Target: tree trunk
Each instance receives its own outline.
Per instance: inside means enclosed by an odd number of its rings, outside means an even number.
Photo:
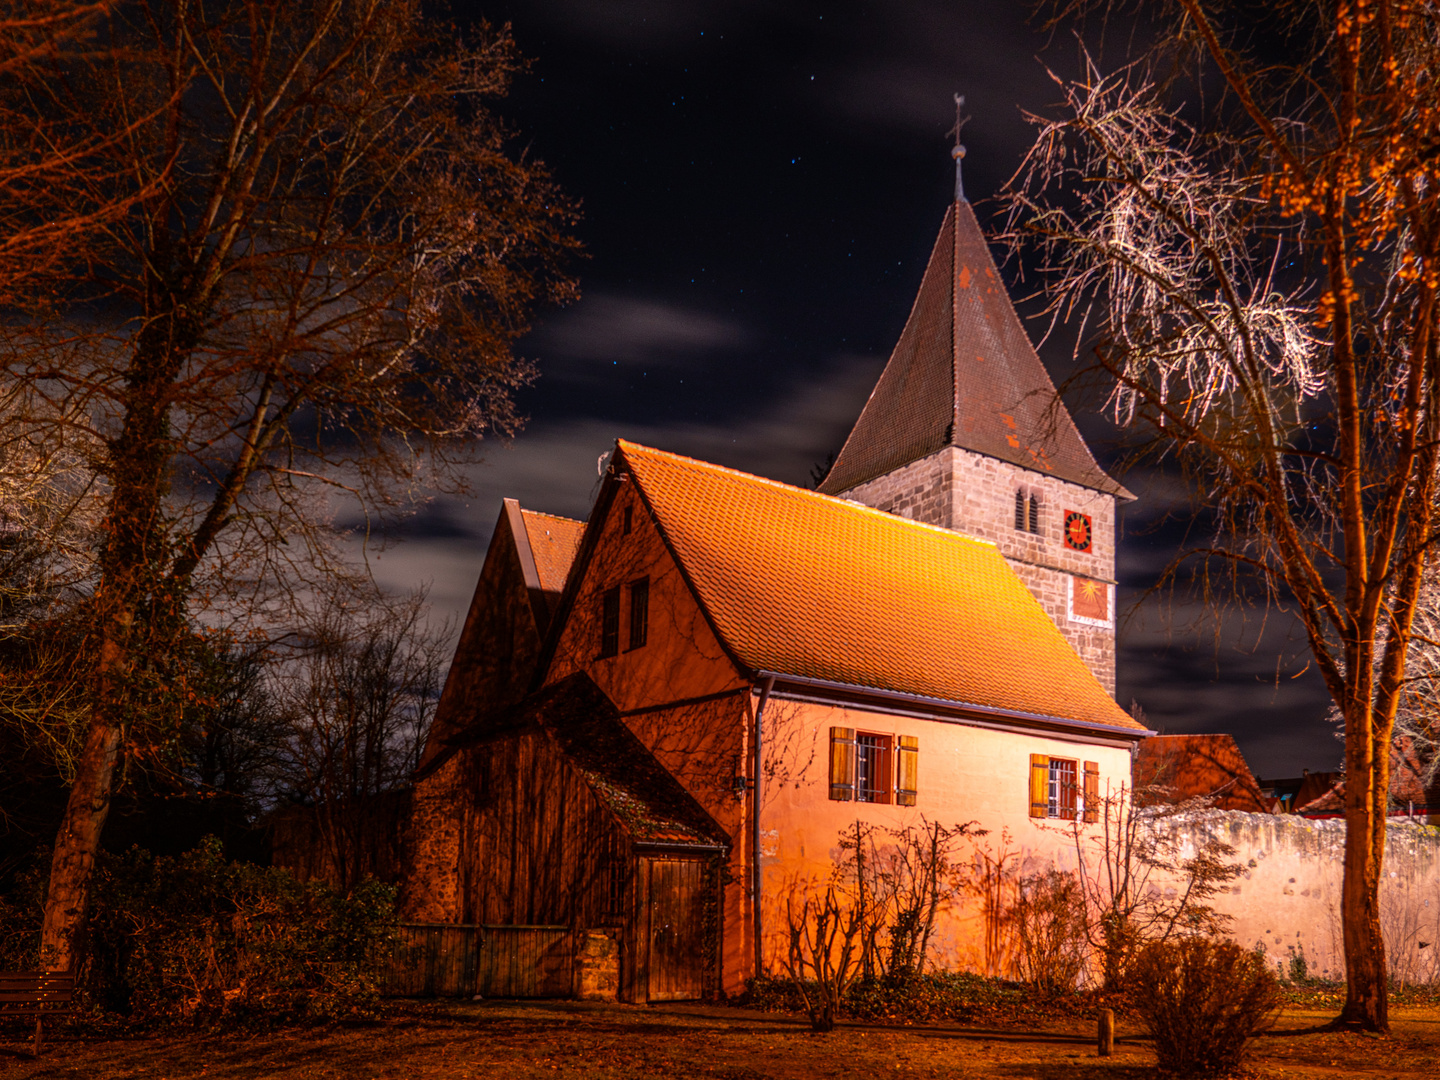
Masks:
[[[124,661],[126,632],[131,621],[127,613],[104,621],[97,683],[101,689],[92,708],[90,725],[55,844],[44,911],[41,940],[41,966],[47,970],[72,971],[76,965],[75,934],[84,917],[88,904],[91,876],[111,802],[115,771],[122,741],[121,727],[113,718],[114,688]]]
[[[1387,791],[1376,789],[1374,754],[1387,752],[1387,747],[1376,748],[1372,737],[1358,737],[1353,725],[1347,744],[1347,767],[1345,801],[1346,841],[1342,898],[1342,920],[1347,979],[1347,1001],[1334,1026],[1383,1033],[1389,1033],[1386,957],[1384,941],[1379,920],[1378,893],[1383,862]]]
[[[161,494],[168,464],[168,391],[181,359],[195,343],[190,321],[176,319],[173,310],[168,317],[154,321],[140,334],[127,379],[127,414],[119,437],[111,446],[110,478],[113,486],[104,526],[106,539],[100,562],[101,576],[94,603],[100,639],[94,671],[90,726],[55,845],[41,934],[42,963],[56,970],[73,970],[77,962],[75,934],[85,917],[91,878],[113,792],[116,767],[125,738],[137,619],[151,649],[157,644],[154,612],[143,605],[153,597],[153,576],[165,547],[160,523]],[[163,617],[175,624],[184,616],[170,608]]]

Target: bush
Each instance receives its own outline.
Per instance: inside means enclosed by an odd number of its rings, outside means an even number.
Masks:
[[[344,897],[320,882],[299,882],[287,871],[224,861],[219,841],[210,836],[195,850],[173,858],[156,857],[137,847],[120,857],[103,857],[96,872],[88,934],[88,968],[81,973],[85,989],[97,1005],[142,1021],[197,1021],[371,1017],[378,1011],[378,968],[393,933],[393,888],[369,880]]]
[[[964,1022],[1033,1013],[1033,1005],[1023,986],[975,974],[947,972],[929,972],[921,975],[887,976],[850,983],[839,1005],[838,1014],[856,1020],[897,1024]],[[748,979],[741,1004],[764,1011],[806,1012],[808,996],[812,1001],[816,987],[798,988],[791,978]]]
[[[1210,1076],[1232,1071],[1240,1064],[1248,1038],[1272,1024],[1281,1002],[1278,982],[1261,957],[1226,939],[1193,938],[1144,946],[1131,972],[1132,1001],[1153,1039],[1161,1068],[1182,1076]]]
[[[1076,875],[1052,869],[1046,873],[1030,876],[1020,882],[1012,916],[1018,944],[1017,966],[1021,978],[1046,996],[1056,996],[1074,992],[1085,967],[1088,948],[1084,892]]]

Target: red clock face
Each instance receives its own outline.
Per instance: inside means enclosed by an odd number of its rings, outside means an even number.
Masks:
[[[1087,552],[1091,550],[1092,542],[1092,530],[1090,517],[1077,511],[1067,510],[1064,517],[1064,543],[1067,548],[1078,551]]]

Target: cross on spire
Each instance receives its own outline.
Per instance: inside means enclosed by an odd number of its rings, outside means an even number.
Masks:
[[[964,124],[969,118],[962,114],[965,99],[963,95],[955,92],[954,97],[956,112],[956,122],[950,133],[954,135],[955,142],[952,151],[952,157],[955,162],[956,175],[955,184],[955,200],[959,202],[966,201],[963,190],[962,175],[962,162],[967,150],[961,142],[961,132]]]

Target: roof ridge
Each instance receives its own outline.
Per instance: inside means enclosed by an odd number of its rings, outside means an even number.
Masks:
[[[957,530],[884,511],[855,500],[831,495],[811,489],[789,484],[734,468],[713,463],[623,439],[617,439],[617,445],[631,447],[642,452],[660,455],[696,466],[708,471],[723,472],[750,481],[821,500],[829,504],[836,504],[867,515],[875,516],[887,522],[931,531],[942,535],[998,550],[999,546],[997,542]]]
[[[587,523],[583,520],[526,508],[522,506],[520,508],[523,514],[536,517],[543,517],[553,520],[562,521],[582,526]]]

